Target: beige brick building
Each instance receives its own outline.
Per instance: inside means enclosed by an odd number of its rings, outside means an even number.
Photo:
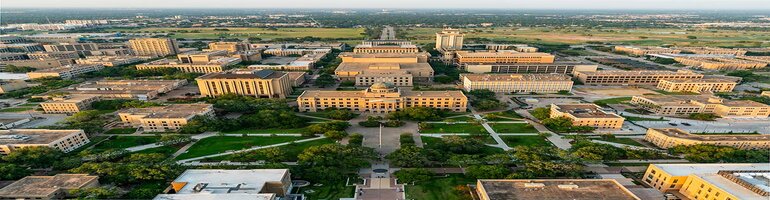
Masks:
[[[344,81],[349,80],[355,81],[356,85],[361,86],[368,86],[378,82],[384,82],[399,86],[412,86],[416,82],[420,82],[427,83],[432,81],[434,72],[430,65],[427,63],[377,63],[352,62],[343,62],[335,69],[335,74],[339,79]]]
[[[135,127],[141,128],[146,132],[161,132],[176,131],[188,123],[194,116],[202,116],[213,117],[214,115],[213,105],[209,104],[171,104],[167,106],[152,107],[144,108],[133,108],[119,111],[118,115],[122,122],[129,124]]]
[[[27,88],[28,84],[23,80],[13,79],[0,79],[0,94],[4,94],[8,92],[20,89]]]
[[[770,114],[770,106],[760,103],[748,100],[729,100],[710,95],[644,95],[642,96],[636,96],[632,97],[631,103],[658,115],[672,116],[687,115],[694,113],[711,113],[724,118],[767,118]]]
[[[98,176],[93,176],[86,174],[57,174],[53,176],[28,176],[14,182],[0,190],[0,199],[38,199],[42,200],[63,199],[68,199],[78,197],[71,193],[72,190],[99,187]]]
[[[706,57],[675,57],[674,60],[680,63],[685,65],[697,67],[702,69],[715,70],[734,70],[751,69],[762,68],[766,67],[769,63],[756,61],[733,58],[720,58],[714,57],[710,58]]]
[[[721,78],[705,78],[703,79],[675,80],[668,80],[664,79],[659,81],[657,88],[667,92],[690,92],[694,93],[713,92],[732,92],[735,87],[739,82],[733,79]]]
[[[6,155],[18,149],[29,147],[48,147],[60,150],[66,153],[74,150],[85,145],[91,141],[89,139],[83,130],[61,130],[39,129],[11,129],[7,130],[0,130],[0,155]]]
[[[445,50],[461,50],[463,46],[464,34],[458,29],[445,28],[440,32],[436,34],[435,49],[440,51]]]
[[[80,59],[79,54],[75,51],[60,51],[56,52],[36,52],[27,54],[27,56],[31,59]]]
[[[704,135],[692,134],[684,130],[675,128],[659,129],[649,128],[645,136],[645,140],[661,148],[666,149],[679,145],[684,145],[688,146],[692,145],[705,144],[720,146],[728,146],[740,149],[770,149],[770,135],[752,135],[732,134],[726,135],[710,134]]]
[[[707,54],[711,55],[720,54],[727,54],[739,56],[745,55],[747,52],[746,50],[736,49],[723,48],[713,47],[676,47],[677,50],[681,50],[683,52],[695,54]]]
[[[702,79],[705,75],[686,70],[680,70],[675,72],[663,70],[624,71],[619,70],[601,70],[597,71],[575,71],[573,76],[583,83],[589,85],[657,85],[660,80],[679,80]]]
[[[594,104],[551,104],[550,109],[550,117],[552,118],[567,117],[572,121],[574,126],[587,126],[599,129],[621,129],[624,121],[624,118],[614,113],[606,112],[598,106]]]
[[[613,179],[479,179],[476,184],[475,191],[479,200],[532,200],[536,199],[551,200],[642,200],[617,181]]]
[[[456,51],[456,61],[459,66],[464,69],[468,65],[491,64],[499,64],[522,63],[538,63],[545,64],[554,62],[556,56],[546,53],[524,53],[513,51],[484,52],[478,52]]]
[[[293,82],[288,74],[284,72],[269,70],[236,70],[232,71],[207,74],[200,77],[196,78],[201,95],[209,97],[214,97],[232,93],[240,95],[253,96],[261,98],[284,98],[292,92],[292,84]]]
[[[360,44],[362,45],[357,45],[354,49],[353,53],[415,53],[419,52],[419,48],[415,45],[368,45]]]
[[[40,103],[40,105],[43,109],[45,113],[63,114],[73,114],[90,108],[91,103],[99,100],[101,98],[99,96],[87,95],[77,95],[75,96],[54,97],[52,101]]]
[[[98,71],[104,68],[104,66],[100,64],[88,64],[86,65],[76,64],[74,65],[70,65],[39,70],[27,73],[30,79],[44,78],[49,77],[55,77],[65,79],[70,79],[85,73]]]
[[[236,42],[213,42],[208,44],[210,50],[214,50],[215,51],[220,50],[224,50],[230,53],[232,53],[251,50],[250,49],[250,45],[248,43]]]
[[[177,54],[177,58],[179,62],[183,63],[200,64],[207,64],[211,61],[216,59],[216,58],[228,56],[228,52],[225,50],[215,50],[213,51],[193,51],[182,53]]]
[[[159,194],[153,199],[160,200],[191,200],[216,199],[265,200],[292,199],[286,196],[292,191],[292,184],[291,175],[288,169],[257,169],[235,170],[209,169],[188,169],[171,182],[170,187],[171,191],[167,194]]]
[[[766,163],[688,163],[684,164],[651,164],[647,169],[642,178],[643,183],[664,193],[671,194],[682,199],[703,200],[766,200],[769,192],[760,187],[764,185],[761,181],[755,181],[763,178],[770,170],[770,166]]]
[[[143,56],[158,56],[160,57],[179,54],[180,52],[176,39],[167,38],[141,38],[139,39],[135,39],[129,40],[129,47],[133,50],[136,55]]]
[[[54,59],[48,58],[50,59],[40,59],[22,60],[0,61],[0,65],[12,65],[22,67],[29,67],[39,69],[46,69],[60,67],[70,65],[76,63],[71,59]]]
[[[87,65],[92,64],[100,64],[107,67],[111,67],[131,64],[140,62],[148,60],[142,57],[132,56],[88,56],[88,57],[75,60],[77,64]]]
[[[343,63],[427,63],[430,57],[429,53],[422,52],[416,53],[381,53],[361,54],[349,52],[344,52],[339,55]]]
[[[147,63],[136,65],[137,70],[161,69],[164,68],[172,68],[177,69],[184,72],[199,73],[206,73],[221,72],[225,70],[229,67],[237,64],[241,62],[240,58],[228,57],[218,57],[206,63],[202,63],[198,64],[194,63],[186,63],[179,61],[175,60],[163,59],[154,61]]]
[[[659,47],[645,46],[636,47],[634,46],[615,46],[614,45],[613,50],[617,52],[621,52],[626,53],[631,55],[642,56],[650,54],[676,54],[681,53],[681,50],[666,48]]]
[[[88,81],[81,84],[64,88],[39,95],[34,95],[33,97],[49,98],[49,94],[63,92],[75,96],[98,96],[104,99],[127,99],[148,100],[156,98],[160,94],[166,93],[183,86],[187,84],[187,80],[100,80],[98,81]]]
[[[571,91],[573,82],[569,76],[562,74],[460,74],[464,91],[470,91],[474,90],[487,89],[494,92],[511,93],[556,93],[560,91]]]
[[[444,109],[459,112],[464,112],[467,108],[468,99],[461,91],[414,91],[402,90],[390,84],[382,83],[376,83],[367,89],[362,91],[331,91],[305,90],[297,99],[299,110],[302,112],[314,112],[330,108],[341,108],[364,112],[375,113],[386,113],[400,110],[409,107],[429,107],[439,109]]]

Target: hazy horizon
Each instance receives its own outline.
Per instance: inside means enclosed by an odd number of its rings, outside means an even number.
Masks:
[[[331,0],[327,1],[309,0],[290,0],[263,2],[248,0],[219,0],[215,1],[197,0],[168,0],[164,1],[148,0],[141,0],[110,2],[106,3],[102,0],[70,0],[66,1],[56,0],[3,0],[0,7],[7,8],[165,8],[219,8],[290,9],[294,8],[301,9],[310,9],[314,8],[323,9],[534,9],[583,10],[597,9],[632,10],[770,10],[770,4],[765,0],[627,0],[623,1],[611,0],[541,0],[537,1],[505,0],[477,0],[473,1],[433,0],[414,1],[406,0]]]

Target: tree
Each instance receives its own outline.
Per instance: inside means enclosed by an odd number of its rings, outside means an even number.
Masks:
[[[531,114],[536,118],[540,120],[544,120],[545,119],[550,118],[550,108],[544,107],[540,107],[542,108],[536,108],[531,111]]]
[[[363,135],[362,135],[358,133],[352,133],[354,134],[350,134],[349,137],[348,144],[351,145],[361,146],[363,142]]]
[[[689,35],[688,37],[687,35],[687,39],[697,39],[697,36],[693,36]]]
[[[406,145],[393,152],[387,155],[386,158],[391,161],[391,164],[401,167],[420,167],[427,166],[430,162],[426,150],[422,148],[412,145]]]
[[[712,113],[692,113],[687,117],[690,119],[700,120],[705,121],[715,121],[716,118],[718,118],[720,117]]]
[[[347,80],[346,81],[342,81],[340,84],[340,87],[351,87],[355,86],[355,81]]]
[[[314,181],[325,182],[340,180],[344,180],[344,174],[355,171],[359,168],[364,167],[369,165],[369,160],[376,158],[376,153],[373,149],[353,145],[345,146],[338,144],[323,144],[325,145],[313,146],[308,148],[298,155],[298,164],[301,169],[299,173],[300,176]]]
[[[684,158],[692,162],[713,163],[717,162],[734,163],[765,163],[770,162],[770,152],[763,150],[744,150],[726,146],[721,146],[702,144],[692,145],[688,146],[684,145],[678,145],[668,149],[671,154],[680,155],[684,155]]]
[[[479,141],[475,139],[470,139],[454,135],[452,136],[447,136],[442,138],[443,148],[448,151],[453,153],[464,154],[472,154],[480,152],[484,144]]]
[[[326,117],[331,119],[340,120],[349,120],[355,117],[355,113],[354,113],[348,109],[332,109],[325,111],[326,113]]]
[[[327,73],[323,73],[319,75],[319,76],[315,81],[314,85],[320,87],[325,87],[329,86],[334,85],[336,81],[330,74]]]
[[[0,164],[0,180],[14,180],[22,178],[31,174],[33,172],[26,167],[14,164]]]
[[[340,140],[348,136],[347,132],[343,131],[331,130],[324,133],[324,135],[325,137],[336,140]]]
[[[72,196],[76,196],[80,199],[115,199],[120,197],[121,193],[119,188],[115,187],[91,187],[89,188],[75,189],[69,192],[74,195]]]
[[[458,166],[462,169],[464,170],[464,166],[475,165],[483,164],[481,162],[480,156],[476,155],[460,154],[455,154],[457,155],[452,155],[447,162],[453,165],[457,165]]]
[[[413,169],[402,169],[394,173],[394,175],[398,178],[399,182],[404,183],[410,183],[414,184],[416,182],[421,182],[430,180],[430,179],[436,174],[431,171],[426,169],[420,168],[417,168]]]
[[[478,90],[473,90],[466,93],[469,95],[471,95],[479,99],[494,99],[495,97],[495,93],[492,91],[488,89],[476,89]]]
[[[485,100],[487,99],[484,100],[476,101],[473,106],[475,108],[481,111],[483,111],[494,110],[505,106],[505,104],[495,100]]]
[[[132,154],[127,157],[123,159],[123,162],[130,163],[140,163],[151,164],[163,162],[167,157],[166,155],[159,153],[135,153],[137,154]]]
[[[466,168],[466,176],[476,179],[499,179],[504,178],[510,173],[509,169],[503,166],[497,165],[476,165]]]
[[[24,147],[26,148],[16,149],[5,156],[2,157],[3,160],[9,163],[36,168],[45,168],[50,167],[60,158],[64,155],[60,150],[47,147]]]
[[[305,136],[312,136],[320,134],[323,134],[330,130],[342,131],[346,129],[346,128],[350,126],[350,123],[343,121],[331,121],[329,122],[313,124],[309,126],[306,127],[306,131],[304,132]]]
[[[387,117],[388,119],[403,120],[425,121],[434,120],[439,120],[442,118],[439,110],[433,108],[425,107],[409,107],[402,110],[389,113]]]

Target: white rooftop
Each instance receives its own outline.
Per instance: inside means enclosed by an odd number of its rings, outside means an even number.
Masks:
[[[187,184],[180,190],[175,193],[180,194],[255,194],[260,193],[265,184],[269,182],[281,182],[284,177],[289,175],[287,169],[261,169],[239,170],[195,169],[193,170],[187,170],[173,181],[176,182],[186,182]],[[207,184],[199,192],[193,189],[199,184]],[[239,189],[234,190],[236,187]]]
[[[729,170],[770,170],[770,163],[711,163],[707,164],[697,163],[692,164],[651,164],[674,176],[686,176],[690,174],[694,174],[717,173],[718,171]]]
[[[276,196],[273,194],[159,194],[152,200],[219,200],[223,199],[232,200],[273,200]]]
[[[704,174],[695,174],[700,178],[725,191],[726,191],[730,194],[735,196],[739,199],[744,200],[766,200],[769,198],[760,195],[742,186],[735,183],[716,173],[706,173]]]

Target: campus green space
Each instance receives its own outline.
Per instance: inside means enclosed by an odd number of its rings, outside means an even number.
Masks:
[[[182,147],[188,143],[183,143],[181,144],[168,145],[154,148],[152,148],[139,151],[133,153],[147,154],[152,153],[158,153],[170,156],[177,151]]]
[[[289,134],[301,133],[306,129],[302,128],[284,129],[282,129],[274,128],[270,128],[272,129],[243,129],[234,131],[224,132],[222,133],[231,134],[272,134],[291,133]]]
[[[599,100],[592,102],[600,106],[606,106],[610,104],[620,104],[626,102],[631,101],[632,97],[619,97],[615,98],[612,98]]]
[[[503,140],[509,147],[524,146],[551,146],[552,144],[544,137],[538,135],[536,136],[520,136],[502,135],[504,136],[500,136]]]
[[[488,134],[486,130],[480,125],[468,123],[456,123],[452,124],[440,123],[431,123],[431,128],[420,130],[421,133],[458,133],[481,134]]]
[[[35,108],[29,107],[15,107],[17,108],[12,108],[0,109],[0,112],[19,112],[26,111],[34,109]]]
[[[88,144],[84,145],[73,151],[69,152],[71,154],[75,154],[80,152],[84,150],[101,142],[101,141],[105,140],[110,136],[92,136],[90,137],[89,138],[90,142]]]
[[[303,112],[299,114],[306,115],[316,117],[318,117],[328,119],[332,119],[328,117],[328,115],[329,111],[321,110],[323,111],[311,112]],[[361,114],[354,113],[354,118],[360,115]]]
[[[358,40],[363,39],[364,28],[278,28],[274,29],[268,28],[235,28],[230,27],[226,28],[141,28],[137,29],[123,28],[107,29],[104,31],[114,32],[137,33],[174,33],[168,37],[175,38],[198,39],[235,38],[245,38],[254,37],[262,39],[289,38],[315,37],[320,38],[332,38],[351,39]]]
[[[464,198],[458,194],[461,192],[454,189],[457,186],[475,183],[475,179],[467,178],[461,175],[456,174],[452,174],[445,177],[434,177],[427,181],[414,183],[416,185],[406,185],[406,198],[409,199],[432,200],[460,200]],[[464,193],[469,191],[460,191]]]
[[[104,132],[104,134],[133,134],[138,129],[134,128],[115,128]]]
[[[297,156],[301,153],[306,149],[313,146],[319,146],[325,144],[331,144],[337,142],[333,140],[328,138],[324,138],[322,139],[315,140],[304,142],[296,143],[292,143],[278,147],[284,154],[287,159],[287,162],[293,161],[297,161]],[[210,162],[215,162],[227,160],[233,160],[232,157],[234,155],[224,155],[226,156],[221,156],[204,159],[205,161]]]
[[[442,148],[440,147],[442,138],[435,137],[421,136],[421,139],[423,143],[425,148],[438,149]],[[494,154],[503,153],[506,152],[502,149],[496,147],[488,146],[484,145],[479,154],[480,155],[489,155]]]
[[[203,138],[190,147],[186,152],[177,157],[178,160],[197,157],[226,152],[232,150],[239,150],[257,146],[263,146],[294,141],[297,140],[302,139],[302,137],[286,136],[248,136],[244,137],[232,136],[212,136],[214,137]]]
[[[96,145],[91,149],[94,151],[99,152],[114,149],[123,149],[131,147],[149,144],[155,143],[159,141],[160,137],[158,136],[113,136],[108,139]]]
[[[599,138],[601,139],[597,139],[597,140],[609,142],[622,144],[636,146],[645,147],[642,144],[630,138]]]
[[[298,189],[297,192],[305,195],[307,199],[329,199],[327,200],[346,198],[353,198],[355,190],[355,186],[346,186],[344,182],[337,182],[329,184],[324,184],[321,186],[314,186],[312,185]],[[311,192],[305,192],[307,191],[313,191]]]
[[[527,123],[489,123],[489,124],[495,132],[500,133],[537,133],[540,132],[531,125]]]

